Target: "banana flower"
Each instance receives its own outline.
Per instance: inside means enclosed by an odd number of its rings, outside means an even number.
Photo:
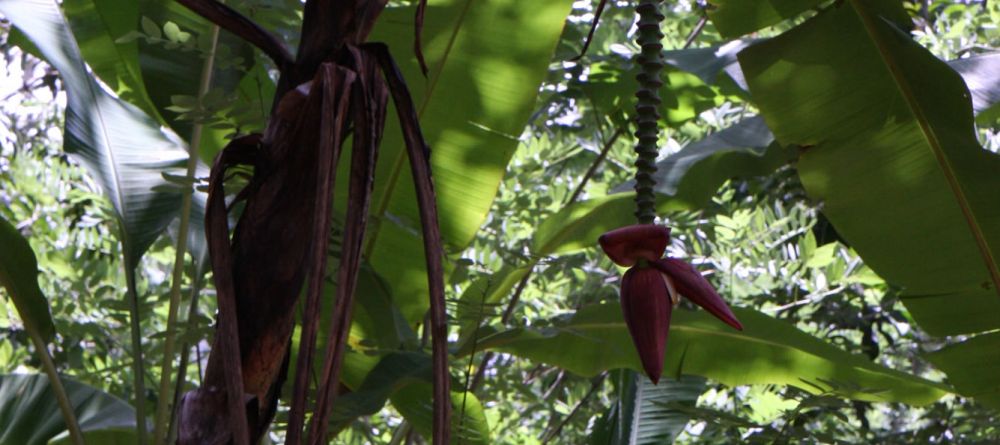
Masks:
[[[728,306],[708,281],[691,265],[681,260],[672,258],[662,258],[670,239],[670,229],[652,224],[641,224],[620,228],[603,234],[598,241],[602,248],[611,260],[620,266],[629,267],[622,280],[620,298],[625,321],[646,373],[655,385],[661,376],[672,310],[684,296],[727,324],[738,330],[744,329]]]

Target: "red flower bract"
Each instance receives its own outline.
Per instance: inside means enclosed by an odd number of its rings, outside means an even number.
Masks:
[[[744,328],[725,302],[706,279],[691,265],[681,260],[670,258],[661,258],[669,241],[669,228],[653,225],[633,225],[604,233],[598,241],[607,255],[617,264],[631,267],[624,275],[621,285],[621,301],[624,318],[638,353],[643,368],[654,384],[658,382],[662,370],[673,304],[681,294],[725,323],[739,330]]]
[[[738,330],[743,330],[742,325],[725,302],[710,283],[691,265],[681,260],[672,258],[664,258],[649,264],[654,268],[671,278],[678,293],[690,300],[727,324]]]
[[[666,343],[668,337],[672,304],[668,289],[660,272],[654,268],[644,267],[633,267],[625,273],[621,286],[621,302],[623,315],[641,361],[643,368],[654,384],[658,382],[662,370]]]
[[[603,234],[598,240],[605,253],[617,264],[624,267],[634,266],[638,260],[655,261],[662,256],[670,239],[670,228],[650,224],[646,225],[634,225],[621,228]]]

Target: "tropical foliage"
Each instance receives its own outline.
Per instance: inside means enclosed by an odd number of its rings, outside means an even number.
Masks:
[[[657,221],[673,229],[667,255],[695,265],[728,302],[745,329],[736,332],[685,300],[674,310],[659,385],[645,378],[618,302],[621,270],[596,248],[600,234],[635,223],[632,104],[636,89],[635,2],[429,0],[422,21],[413,19],[423,2],[389,1],[367,41],[384,42],[398,63],[431,155],[448,319],[447,336],[433,336],[421,210],[407,155],[406,120],[386,119],[358,258],[354,307],[325,438],[336,443],[423,443],[440,433],[442,418],[430,401],[449,399],[451,443],[990,443],[998,440],[1000,284],[998,206],[1000,104],[1000,6],[986,2],[716,0],[660,4],[664,51],[655,196]],[[290,86],[278,81],[284,67],[274,48],[235,36],[175,2],[114,0],[0,0],[5,75],[0,120],[0,444],[174,442],[185,420],[177,414],[183,394],[209,386],[208,358],[219,345],[215,315],[223,316],[204,227],[210,164],[230,141],[267,130]],[[300,326],[291,331],[286,381],[275,383],[277,411],[263,441],[288,440],[299,351],[326,351],[332,308],[350,288],[335,271],[353,258],[343,234],[358,232],[357,196],[348,192],[352,162],[340,162],[332,195],[326,270],[317,281],[320,311],[307,310],[301,297],[293,312],[315,314],[319,333],[313,348]],[[298,34],[311,9],[293,0],[231,0],[226,4],[292,48],[311,48],[308,33]],[[234,168],[224,180],[231,197],[261,174],[261,164]],[[306,373],[307,402],[326,398],[317,384],[325,373],[319,358]],[[448,373],[435,370],[431,343],[447,338]],[[606,4],[588,50],[581,53],[599,4]],[[303,276],[318,263],[282,264]],[[413,47],[420,28],[425,73]],[[450,397],[434,396],[442,378],[450,385]],[[283,245],[259,238],[276,259]],[[287,229],[311,235],[311,222]],[[232,227],[244,207],[232,204]]]

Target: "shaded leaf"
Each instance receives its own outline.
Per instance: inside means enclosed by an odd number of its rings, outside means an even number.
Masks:
[[[483,405],[474,394],[452,391],[450,401],[453,413],[451,423],[452,438],[462,443],[471,445],[480,444],[489,444],[491,435],[488,422]],[[419,382],[400,388],[390,399],[393,405],[413,426],[423,437],[432,437],[433,412],[431,403],[433,391],[432,384],[428,382]]]
[[[3,252],[0,256],[0,283],[6,290],[24,324],[30,329],[36,329],[43,341],[49,342],[54,338],[55,329],[51,316],[48,302],[38,285],[38,267],[36,257],[28,242],[13,225],[0,216],[0,245],[4,246]]]
[[[664,61],[677,68],[695,75],[704,82],[711,85],[716,84],[719,79],[720,74],[724,73],[738,86],[744,90],[748,89],[737,61],[737,54],[754,41],[749,39],[737,39],[722,45],[704,48],[693,48],[669,51],[664,51]]]
[[[707,175],[688,175],[689,171],[696,166],[701,165],[700,170],[713,172],[718,170],[736,172],[743,168],[758,174],[766,174],[766,170],[772,170],[791,160],[793,153],[776,146],[771,147],[774,138],[761,117],[754,116],[743,120],[730,127],[712,134],[703,139],[688,145],[678,152],[668,156],[657,163],[657,171],[655,175],[657,180],[656,191],[668,195],[677,194],[678,189],[686,178],[690,188]],[[708,189],[714,186],[718,190],[718,178],[710,178],[700,185]],[[728,163],[733,168],[726,168]],[[760,168],[753,168],[756,163]]]
[[[972,108],[977,115],[987,112],[1000,102],[1000,53],[994,53],[987,54],[949,61],[948,64],[962,76],[968,88],[972,94]]]
[[[0,445],[44,445],[64,432],[66,428],[47,377],[39,374],[11,374],[0,376]],[[88,443],[128,443],[122,441],[134,435],[135,418],[134,409],[124,401],[93,387],[65,378],[61,378]],[[71,443],[65,438],[54,440],[54,443]],[[98,441],[97,438],[111,438],[115,441]]]
[[[974,398],[978,402],[995,409],[1000,408],[1000,382],[996,377],[996,364],[1000,362],[1000,333],[994,332],[987,334],[983,334],[927,355],[928,359],[937,367],[947,374],[949,382],[956,388],[957,392],[965,396]]]

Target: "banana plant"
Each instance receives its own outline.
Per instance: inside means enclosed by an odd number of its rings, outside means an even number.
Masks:
[[[345,140],[352,138],[349,192],[336,295],[319,385],[306,440],[312,445],[325,441],[331,404],[335,399],[350,321],[372,191],[375,162],[386,118],[388,96],[392,96],[401,126],[415,184],[423,231],[430,295],[434,382],[434,443],[448,443],[450,408],[441,240],[427,148],[409,90],[386,45],[366,41],[387,0],[340,2],[313,0],[306,2],[298,52],[294,59],[281,40],[236,11],[213,0],[181,0],[191,10],[258,47],[271,58],[281,74],[266,130],[233,140],[216,159],[210,177],[206,227],[220,309],[218,332],[203,386],[184,395],[179,408],[179,443],[256,443],[268,429],[276,411],[281,385],[288,371],[288,356],[300,286],[307,286],[286,443],[300,444],[319,320],[320,295],[324,286],[335,174]],[[246,203],[230,242],[225,184],[228,169],[241,165],[255,167],[251,181],[233,200]],[[417,58],[426,73],[419,43],[426,2],[420,1],[416,9],[414,42]],[[219,422],[208,413],[222,413],[227,422]]]

